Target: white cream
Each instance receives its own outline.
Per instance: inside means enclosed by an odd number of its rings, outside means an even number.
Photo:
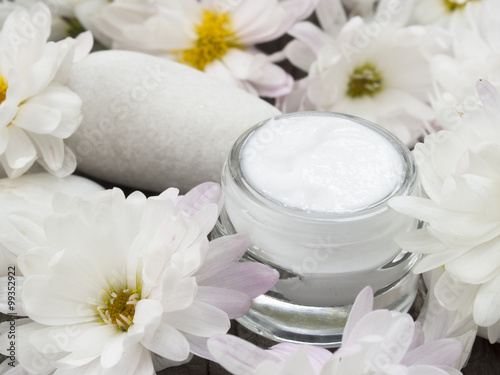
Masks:
[[[233,148],[222,174],[222,181],[225,197],[225,214],[220,217],[223,234],[239,233],[248,234],[250,241],[249,254],[260,261],[277,267],[289,275],[280,279],[274,289],[290,301],[311,306],[339,306],[352,303],[358,292],[369,283],[376,292],[401,279],[408,271],[412,259],[401,260],[401,250],[393,239],[398,234],[415,228],[419,222],[389,208],[387,202],[391,197],[418,193],[415,170],[409,150],[393,136],[381,128],[364,120],[333,113],[310,112],[286,115],[266,121],[242,135]]]
[[[242,149],[241,167],[245,178],[252,187],[267,197],[288,206],[308,211],[341,213],[357,211],[373,205],[387,197],[401,186],[405,176],[402,156],[388,140],[371,129],[344,118],[321,116],[293,117],[269,121],[255,132],[247,141]]]

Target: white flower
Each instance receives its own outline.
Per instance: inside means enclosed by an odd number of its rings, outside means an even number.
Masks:
[[[303,346],[295,344],[279,344],[268,350],[262,350],[234,336],[216,336],[210,339],[207,346],[217,361],[235,375],[265,374],[286,375],[302,374],[329,375],[374,375],[381,374],[455,375],[461,372],[449,367],[461,354],[461,344],[454,340],[442,339],[423,344],[423,336],[419,324],[414,322],[408,314],[385,310],[373,310],[373,293],[370,287],[366,287],[358,296],[351,310],[344,332],[341,347],[333,354],[322,348]]]
[[[450,106],[459,111],[464,111],[460,106],[463,102],[465,106],[475,105],[476,98],[473,94],[475,82],[479,79],[486,79],[500,90],[500,47],[497,41],[496,31],[500,26],[500,21],[497,16],[500,12],[500,2],[494,2],[484,2],[483,11],[478,13],[475,17],[468,17],[468,27],[459,28],[454,31],[453,48],[453,55],[439,55],[432,58],[432,64],[433,76],[436,83],[436,92],[432,103],[437,112],[437,118],[440,123],[445,122]],[[483,0],[476,2],[483,4]]]
[[[89,375],[104,372],[108,374],[150,374],[157,370],[189,360],[192,353],[210,359],[205,340],[212,335],[226,333],[230,326],[230,319],[240,317],[248,311],[252,299],[269,289],[278,280],[277,272],[255,262],[237,263],[248,244],[246,236],[238,235],[220,238],[209,243],[207,236],[216,221],[222,205],[222,192],[217,184],[206,182],[181,198],[176,189],[169,189],[157,197],[146,198],[142,193],[134,192],[127,199],[119,188],[102,192],[87,201],[57,195],[54,200],[55,213],[47,217],[44,224],[44,235],[36,240],[38,246],[19,258],[18,264],[25,278],[21,301],[29,319],[21,320],[17,328],[17,360],[26,371],[70,371]],[[5,352],[8,326],[4,324],[0,326],[0,351]],[[38,236],[37,232],[28,230],[27,236]],[[41,362],[46,365],[42,368],[35,368]]]
[[[81,99],[65,85],[73,62],[82,58],[89,52],[92,45],[92,37],[88,32],[75,40],[69,38],[58,43],[46,42],[50,32],[51,18],[48,8],[39,2],[29,12],[23,9],[17,9],[6,20],[0,36],[0,163],[9,177],[19,177],[37,162],[50,172],[58,176],[70,175],[76,167],[75,155],[64,145],[63,139],[69,137],[81,123]]]
[[[29,9],[39,2],[43,2],[49,9],[52,15],[52,19],[51,30],[49,40],[57,41],[63,39],[71,34],[72,21],[75,17],[74,8],[75,6],[89,0],[11,0],[9,1],[2,1],[0,4],[0,25],[2,25],[9,14],[16,9]]]
[[[397,241],[405,250],[424,254],[423,258],[415,268],[415,272],[424,272],[444,266],[445,271],[435,286],[436,297],[450,311],[470,311],[474,323],[482,327],[488,327],[488,335],[491,342],[496,342],[500,335],[500,310],[497,305],[500,298],[500,257],[498,249],[500,245],[500,172],[498,168],[500,161],[500,95],[488,82],[479,82],[477,88],[482,104],[465,113],[455,113],[454,122],[444,123],[447,129],[426,137],[424,144],[417,144],[414,153],[423,187],[429,198],[398,198],[391,200],[390,205],[397,210],[427,222],[427,227],[401,236]],[[464,328],[474,328],[469,325]]]
[[[468,19],[478,14],[486,4],[495,2],[496,0],[419,0],[415,2],[415,7],[413,11],[413,21],[419,24],[431,24],[455,30],[456,30],[468,25]]]
[[[72,175],[64,178],[58,178],[47,173],[25,175],[15,179],[0,179],[0,221],[0,312],[5,314],[15,312],[20,315],[24,313],[21,301],[9,306],[8,301],[9,281],[8,276],[9,266],[14,268],[9,269],[19,276],[23,275],[17,266],[17,258],[25,253],[30,247],[36,247],[36,238],[43,235],[42,223],[45,217],[52,212],[52,200],[55,194],[62,193],[75,197],[88,198],[104,188],[85,178]],[[37,234],[28,239],[22,234],[28,231],[32,231]],[[20,219],[22,223],[19,227],[12,225]],[[20,285],[16,293],[21,293]]]
[[[306,78],[296,83],[294,91],[282,100],[280,106],[284,112],[307,110],[336,111],[361,117],[381,125],[396,135],[410,147],[422,136],[434,130],[431,124],[434,114],[428,102],[428,95],[432,88],[432,79],[428,56],[445,48],[442,44],[447,39],[435,28],[425,28],[420,26],[402,27],[406,22],[408,14],[407,4],[396,6],[398,2],[385,1],[381,3],[372,19],[368,21],[355,17],[347,21],[339,0],[324,0],[318,5],[317,14],[324,31],[309,23],[302,22],[295,25],[289,33],[296,38],[286,47],[285,52],[292,63],[309,74]]]
[[[273,64],[270,58],[253,47],[256,44],[272,40],[283,35],[294,22],[309,15],[313,10],[318,0],[159,0],[146,2],[138,0],[118,0],[100,7],[89,24],[90,30],[102,33],[112,40],[113,48],[135,50],[171,59],[203,71],[210,75],[258,95],[273,97],[284,95],[290,91],[294,80],[283,69]],[[98,1],[94,1],[93,5],[98,5]]]

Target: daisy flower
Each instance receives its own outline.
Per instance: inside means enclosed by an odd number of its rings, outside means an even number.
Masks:
[[[293,78],[272,62],[270,58],[256,49],[253,45],[273,40],[283,35],[295,22],[308,16],[313,10],[318,0],[242,0],[228,1],[206,0],[159,0],[146,2],[138,0],[118,0],[97,8],[89,28],[107,36],[112,42],[112,48],[134,50],[168,58],[190,66],[254,94],[271,97],[282,96],[291,90]],[[98,6],[98,0],[92,3]]]
[[[0,35],[0,164],[9,177],[19,177],[37,162],[49,172],[58,176],[65,176],[71,174],[77,166],[75,156],[64,144],[63,140],[73,134],[82,120],[81,110],[82,102],[78,95],[65,86],[73,62],[81,59],[88,54],[92,45],[91,33],[82,34],[77,40],[69,38],[56,43],[47,41],[50,32],[51,18],[49,9],[43,3],[38,3],[29,10],[17,9],[6,19]]]
[[[315,110],[341,112],[364,118],[380,125],[392,132],[411,147],[418,138],[434,130],[432,124],[434,113],[428,101],[428,95],[432,88],[432,78],[428,56],[434,53],[445,50],[446,37],[436,28],[426,28],[419,26],[403,27],[408,18],[410,1],[395,7],[391,1],[381,2],[374,16],[368,21],[358,17],[347,19],[339,0],[322,0],[318,6],[317,14],[323,30],[308,22],[297,23],[289,32],[295,39],[284,50],[292,64],[309,73],[306,78],[296,83],[293,92],[280,100],[279,106],[285,113],[306,110]]]
[[[476,99],[473,94],[475,82],[479,79],[486,79],[500,90],[500,48],[498,44],[496,31],[500,26],[500,22],[497,16],[500,12],[500,2],[485,2],[481,13],[475,17],[468,17],[468,27],[460,28],[454,31],[452,55],[439,55],[432,58],[432,65],[433,77],[436,83],[436,90],[431,102],[437,113],[438,122],[444,122],[451,111],[451,117],[456,109],[461,112],[468,109],[458,107],[463,104],[467,107],[476,106]]]
[[[492,0],[419,0],[415,2],[415,7],[413,11],[413,21],[419,24],[431,24],[447,28],[454,31],[467,26],[469,17],[478,15],[486,4],[496,2]]]
[[[489,340],[494,343],[500,336],[500,310],[498,306],[500,298],[500,258],[498,250],[500,243],[500,202],[498,194],[500,179],[498,168],[500,161],[500,94],[486,81],[478,82],[477,89],[481,105],[465,113],[455,113],[454,121],[444,122],[445,129],[425,138],[425,143],[415,146],[414,155],[419,168],[419,175],[425,192],[429,198],[395,198],[389,203],[394,209],[429,223],[426,227],[400,236],[397,241],[402,248],[408,251],[425,254],[414,270],[420,273],[444,267],[444,271],[434,287],[435,296],[445,308],[451,311],[471,312],[465,322],[461,322],[464,331],[478,326],[487,328]]]
[[[222,206],[222,192],[219,185],[206,182],[183,196],[178,196],[178,189],[168,189],[159,196],[147,198],[140,192],[134,192],[127,199],[120,189],[103,191],[87,201],[60,195],[53,198],[54,213],[45,218],[43,236],[36,230],[24,230],[38,244],[17,260],[24,277],[21,300],[28,318],[19,320],[16,329],[16,358],[22,368],[31,373],[47,372],[89,374],[151,374],[155,371],[188,361],[193,354],[211,359],[205,343],[210,336],[227,332],[231,319],[239,317],[248,311],[252,299],[269,289],[277,281],[278,273],[258,263],[236,263],[248,246],[246,235],[225,236],[209,243],[207,236],[214,225]],[[4,323],[0,327],[0,351],[5,351],[9,326]]]
[[[335,375],[408,374],[431,375],[456,375],[462,373],[449,366],[457,359],[461,352],[461,344],[453,340],[441,339],[424,344],[420,325],[414,322],[409,314],[383,310],[373,310],[373,293],[370,287],[366,287],[358,296],[351,310],[344,332],[341,347],[333,354],[322,348],[285,343],[274,346],[269,350],[264,350],[233,336],[216,336],[209,339],[208,346],[210,351],[219,363],[235,375],[265,374],[288,375],[296,374]]]

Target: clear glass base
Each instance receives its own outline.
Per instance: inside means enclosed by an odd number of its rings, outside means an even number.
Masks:
[[[263,263],[279,272],[280,278],[271,290],[253,300],[250,311],[237,321],[250,330],[274,341],[308,344],[329,348],[340,346],[343,332],[351,306],[358,292],[366,285],[371,285],[375,293],[374,308],[408,312],[416,296],[418,287],[418,275],[414,275],[411,271],[419,256],[415,254],[401,252],[384,265],[374,270],[337,274],[318,274],[301,275],[281,268],[257,257],[250,247],[241,261],[251,261]],[[236,233],[224,211],[212,232],[212,239]]]

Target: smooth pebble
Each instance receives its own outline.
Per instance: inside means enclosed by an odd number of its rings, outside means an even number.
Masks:
[[[84,60],[74,66],[68,84],[83,100],[83,124],[67,142],[77,156],[78,169],[92,177],[116,184],[158,192],[170,187],[177,187],[184,193],[200,183],[208,181],[219,182],[221,171],[232,145],[239,135],[249,127],[280,113],[274,106],[239,89],[218,81],[201,72],[181,64],[157,57],[135,52],[112,50],[92,53]]]

